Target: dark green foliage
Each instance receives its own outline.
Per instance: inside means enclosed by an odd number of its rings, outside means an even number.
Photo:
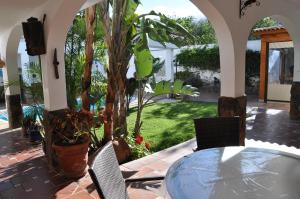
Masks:
[[[83,72],[83,66],[85,59],[83,54],[84,50],[85,42],[85,19],[84,12],[80,12],[75,18],[72,26],[69,31],[67,35],[65,47],[65,72],[66,80],[67,96],[68,106],[71,108],[75,108],[77,104],[76,98],[80,95],[81,81],[81,76]]]
[[[95,106],[96,104],[96,110],[99,110],[104,104],[103,105],[104,98],[106,94],[107,88],[107,81],[105,77],[98,71],[97,71],[93,73],[91,79],[91,86],[90,97],[90,101],[91,105]]]
[[[201,48],[195,48],[182,50],[176,57],[176,61],[179,66],[182,66],[188,69],[189,68],[198,68],[202,70],[210,70],[215,71],[219,69],[220,68],[219,49],[218,47],[210,48],[205,47]]]
[[[251,84],[250,81],[251,81],[250,78],[253,77],[258,77],[260,72],[260,52],[257,51],[247,50],[246,55],[246,85],[250,85]]]
[[[202,70],[207,70],[218,71],[220,68],[219,50],[218,46],[213,48],[202,48],[186,49],[182,51],[176,57],[177,65],[182,66],[187,70],[191,68],[196,68]],[[247,84],[249,82],[249,78],[259,76],[260,56],[260,52],[249,50],[247,50],[246,55],[246,82]],[[181,73],[177,73],[177,78],[186,81],[185,77],[193,75],[188,72],[179,72]],[[194,85],[190,82],[188,83],[196,87],[198,86]]]
[[[65,68],[66,82],[67,94],[68,106],[71,108],[75,108],[77,105],[77,99],[81,93],[81,81],[85,59],[85,50],[86,34],[85,15],[84,10],[78,13],[73,22],[73,24],[69,31],[67,35],[65,47]],[[100,18],[99,7],[97,7],[96,12],[95,37],[94,35],[94,61],[98,61],[105,64],[105,48],[104,40],[103,31]],[[100,86],[98,83],[96,85]]]
[[[177,22],[187,29],[190,33],[196,37],[195,42],[195,44],[215,44],[217,43],[217,39],[213,28],[211,24],[208,20],[196,20],[195,18],[191,17],[182,17],[184,18],[179,18],[175,19]],[[257,22],[253,29],[266,27],[277,26],[280,24],[275,20],[270,17],[267,17]],[[260,38],[254,36],[251,31],[250,37],[249,35],[249,40],[255,40]]]
[[[195,36],[195,44],[210,44],[217,43],[217,41],[214,30],[210,22],[206,19],[196,20],[195,18],[191,17],[181,17],[183,18],[179,18],[175,19],[177,23],[181,24],[184,27],[193,35]]]

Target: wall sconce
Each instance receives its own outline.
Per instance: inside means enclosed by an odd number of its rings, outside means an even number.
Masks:
[[[239,14],[240,18],[245,15],[245,11],[247,8],[253,6],[251,5],[255,3],[257,5],[255,6],[260,6],[260,1],[258,0],[240,0],[240,10]]]
[[[1,59],[1,54],[0,57],[0,68],[3,68],[5,66],[5,62]]]

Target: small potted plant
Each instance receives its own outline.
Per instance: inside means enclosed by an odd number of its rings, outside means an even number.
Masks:
[[[30,125],[28,130],[29,130],[30,141],[33,143],[38,144],[42,142],[43,138],[41,134],[41,128],[42,128],[40,124],[35,120],[32,120],[32,123]]]
[[[90,130],[93,124],[93,117],[91,113],[86,111],[82,111],[78,112],[73,110],[66,110],[65,118],[56,118],[53,122],[54,124],[53,129],[54,134],[55,132],[53,147],[57,160],[59,168],[64,175],[68,177],[74,178],[78,178],[83,176],[86,172],[87,163],[88,159],[88,150],[90,142]]]
[[[32,123],[32,117],[29,115],[25,115],[22,119],[21,124],[22,122],[22,133],[24,137],[28,137],[29,135],[29,130],[30,126]]]
[[[29,113],[24,117],[27,118],[24,122],[28,122],[27,132],[28,132],[30,139],[31,142],[35,144],[38,144],[42,142],[43,138],[41,134],[42,125],[41,124],[41,118],[40,111],[38,108],[38,107],[32,105],[29,110]]]

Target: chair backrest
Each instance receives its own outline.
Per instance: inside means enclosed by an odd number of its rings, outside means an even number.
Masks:
[[[95,185],[99,195],[101,199],[129,199],[124,180],[120,170],[113,146],[111,142],[109,142],[103,147],[97,155],[92,165],[89,169],[89,173]]]
[[[239,146],[240,124],[240,118],[238,117],[218,117],[214,118],[204,118],[194,119],[195,129],[196,132],[197,148],[196,150],[198,150],[217,147],[234,146]]]

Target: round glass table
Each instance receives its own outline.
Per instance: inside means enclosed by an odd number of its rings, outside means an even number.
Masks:
[[[277,151],[257,148],[233,147],[226,147],[224,148],[217,148],[202,150],[184,157],[176,161],[168,170],[165,180],[165,186],[170,198],[175,199],[280,199],[300,199],[300,157],[295,155]]]

